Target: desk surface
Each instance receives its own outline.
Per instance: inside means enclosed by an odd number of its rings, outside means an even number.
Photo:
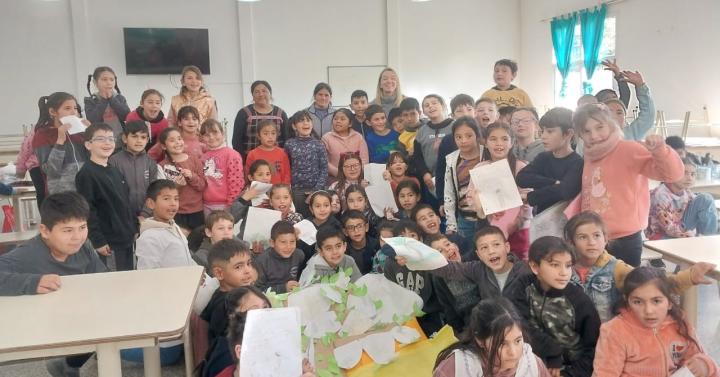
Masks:
[[[34,237],[39,233],[38,229],[33,229],[25,231],[19,232],[0,233],[0,245],[13,245],[22,243]]]
[[[65,346],[90,344],[176,335],[184,329],[201,279],[203,268],[199,266],[63,276],[61,289],[51,294],[0,298],[0,353],[5,352],[54,348]]]
[[[684,238],[679,238],[662,240],[650,241],[645,242],[645,247],[656,251],[667,257],[669,261],[677,260],[689,264],[693,264],[700,261],[712,263],[716,265],[716,269],[707,275],[713,278],[720,281],[720,234],[713,236],[708,236]]]

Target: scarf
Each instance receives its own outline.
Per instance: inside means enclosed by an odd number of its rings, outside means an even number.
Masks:
[[[455,377],[480,377],[484,376],[481,361],[474,353],[464,350],[456,350],[452,352],[455,356]],[[539,373],[536,359],[531,347],[528,343],[524,343],[523,348],[523,353],[520,359],[514,375],[516,377],[537,377]]]
[[[157,123],[163,119],[165,117],[161,109],[158,114],[154,119],[149,119],[145,116],[143,107],[140,106],[136,108],[136,110],[137,114],[141,117],[140,118],[147,122],[153,123]]]
[[[616,126],[611,129],[611,132],[607,139],[591,146],[587,144],[584,144],[584,149],[583,153],[585,158],[590,161],[595,161],[599,160],[603,158],[607,155],[613,150],[614,150],[622,138],[620,128]]]

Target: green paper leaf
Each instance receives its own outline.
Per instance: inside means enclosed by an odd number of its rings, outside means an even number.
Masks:
[[[325,369],[320,369],[322,370],[318,370],[318,377],[333,377],[333,375],[329,370]]]
[[[378,299],[380,300],[373,301],[373,303],[375,307],[376,310],[380,310],[383,306],[384,305],[382,300]]]
[[[426,313],[423,312],[420,307],[416,304],[414,304],[413,308],[415,316],[416,317],[421,317],[425,315]]]
[[[345,275],[349,277],[352,276],[353,271],[352,267],[349,267],[344,270]]]

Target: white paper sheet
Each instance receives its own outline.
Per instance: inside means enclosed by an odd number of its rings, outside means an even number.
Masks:
[[[390,330],[395,340],[404,345],[414,343],[420,339],[420,334],[416,329],[404,326],[397,326]]]
[[[287,303],[288,307],[296,307],[300,310],[302,325],[306,326],[305,331],[305,335],[311,338],[320,338],[330,332],[336,332],[341,328],[341,324],[337,319],[337,315],[330,308],[332,301],[323,295],[320,285],[314,285],[304,288],[297,292],[289,294]]]
[[[248,242],[261,241],[265,242],[270,239],[270,234],[271,228],[276,222],[281,220],[282,216],[281,211],[255,207],[249,207],[248,210],[247,219],[242,239]]]
[[[369,164],[365,164],[363,168],[363,173],[364,179],[368,181],[370,186],[379,184],[387,181],[384,179],[383,174],[386,169],[386,164],[371,163]]]
[[[375,214],[380,217],[385,217],[385,208],[390,208],[394,213],[399,211],[398,210],[390,184],[387,180],[378,184],[369,186],[365,188],[372,209]]]
[[[85,131],[86,127],[82,122],[80,118],[74,115],[70,115],[60,118],[61,124],[70,124],[71,128],[68,131],[69,134],[72,135],[80,133]]]
[[[355,336],[363,334],[366,332],[376,324],[376,321],[369,317],[359,310],[351,310],[346,317],[341,327],[341,331],[347,332],[347,336]]]
[[[373,360],[376,363],[382,365],[389,363],[395,356],[395,345],[394,338],[390,331],[387,332],[379,333],[369,335],[362,339],[364,349]]]
[[[419,295],[387,279],[381,274],[366,274],[356,281],[355,285],[359,286],[366,285],[368,289],[366,295],[362,298],[374,302],[381,302],[382,304],[377,310],[376,316],[378,323],[385,324],[389,324],[394,323],[393,316],[404,316],[413,315],[415,307],[422,308],[423,302]]]
[[[393,248],[398,255],[407,258],[406,266],[411,270],[434,270],[449,264],[444,256],[436,250],[412,238],[406,237],[383,238],[383,240]]]
[[[562,238],[563,236],[563,229],[568,220],[564,212],[570,202],[566,201],[563,201],[557,203],[546,209],[531,219],[529,231],[530,241],[531,243],[542,236],[554,236]]]
[[[264,201],[269,200],[269,197],[265,194],[272,188],[272,184],[264,183],[256,181],[251,181],[250,187],[256,190],[260,193],[257,197],[253,198],[251,201],[252,206],[257,206],[261,205]]]
[[[259,309],[248,311],[243,338],[240,360],[240,376],[247,377],[300,376],[302,372],[302,366],[300,312],[297,308],[287,308]]]
[[[471,178],[478,193],[479,200],[486,215],[492,214],[512,208],[518,207],[522,205],[522,200],[507,160],[503,159],[489,164],[477,166],[470,171]]]
[[[310,220],[304,219],[293,226],[300,231],[299,239],[309,245],[314,245],[316,242],[316,238],[317,230]]]
[[[337,347],[333,350],[333,354],[336,360],[339,367],[345,369],[350,369],[354,367],[359,362],[362,355],[363,346],[363,342],[360,340],[356,340],[341,346]]]

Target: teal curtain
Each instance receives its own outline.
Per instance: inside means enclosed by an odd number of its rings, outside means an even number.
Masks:
[[[575,26],[577,22],[577,13],[559,18],[553,18],[551,22],[551,33],[556,61],[556,66],[562,77],[562,84],[560,92],[561,97],[565,97],[566,83],[566,79],[570,70],[572,50]]]
[[[605,20],[607,9],[607,5],[603,4],[598,8],[592,9],[587,9],[580,12],[581,31],[584,63],[587,79],[583,84],[585,94],[593,94],[593,89],[591,83],[592,78],[597,66],[600,62],[599,57],[604,31]]]

